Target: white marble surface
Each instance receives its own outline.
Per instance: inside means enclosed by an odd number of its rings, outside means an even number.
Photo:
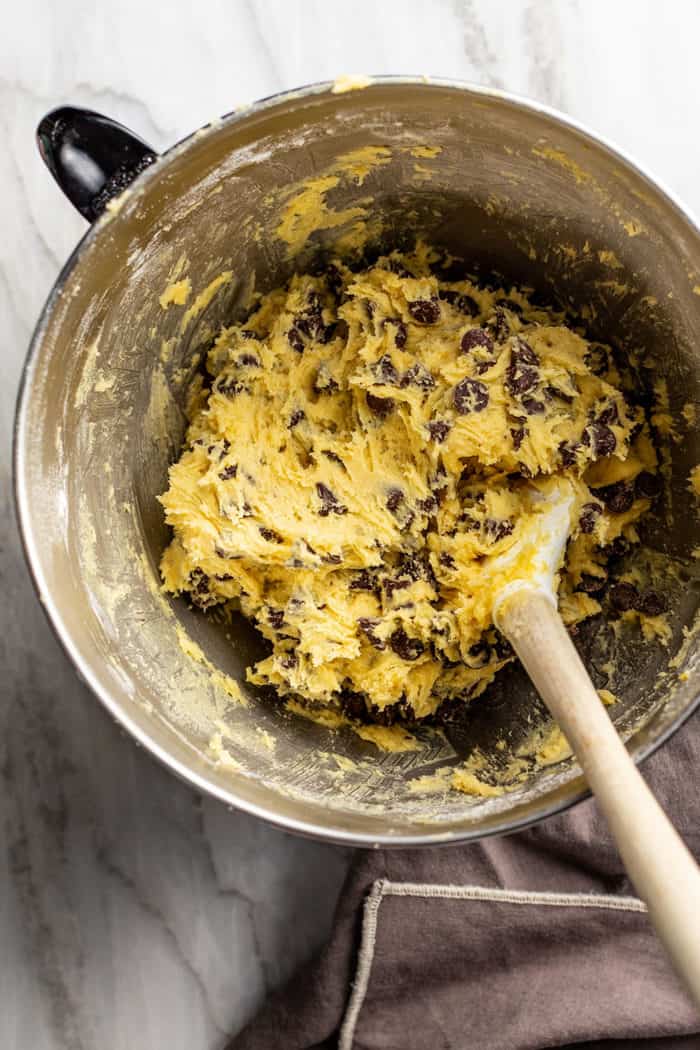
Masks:
[[[381,0],[211,0],[194,15],[185,1],[23,0],[3,22],[0,44],[0,349],[3,381],[0,386],[0,578],[2,585],[0,648],[0,805],[2,844],[0,851],[0,1046],[5,1050],[136,1050],[220,1048],[263,999],[324,938],[348,853],[295,839],[194,795],[125,739],[77,681],[43,620],[22,560],[9,500],[11,426],[17,381],[33,323],[58,270],[84,227],[44,171],[33,144],[34,125],[47,109],[66,101],[108,112],[161,148],[218,114],[261,96],[343,72],[416,72],[465,78],[535,96],[587,122],[643,160],[693,207],[700,211],[697,56],[700,8],[695,0]]]

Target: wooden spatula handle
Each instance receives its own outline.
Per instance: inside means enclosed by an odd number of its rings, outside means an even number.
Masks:
[[[695,1000],[700,1006],[700,870],[639,773],[617,733],[555,608],[543,594],[522,592],[508,598],[499,611],[498,625],[509,639],[539,693],[566,736],[610,826],[626,868],[639,896],[646,902],[653,925]]]

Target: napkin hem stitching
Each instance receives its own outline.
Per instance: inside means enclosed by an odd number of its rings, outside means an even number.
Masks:
[[[541,905],[555,907],[597,908],[646,914],[646,905],[636,897],[589,893],[558,893],[539,891],[517,891],[497,887],[465,886],[450,884],[428,884],[405,882],[392,882],[386,878],[374,882],[364,904],[360,947],[352,989],[339,1035],[338,1050],[351,1050],[360,1013],[367,993],[375,951],[379,909],[384,896],[477,900],[484,900],[516,905]]]
[[[382,880],[382,896],[421,896],[451,899],[490,900],[503,903],[518,904],[537,904],[556,907],[569,907],[600,908],[643,913],[647,911],[646,905],[637,897],[607,894],[585,893],[561,893],[541,891],[518,891],[494,887],[466,886],[451,884],[394,883],[389,880]]]

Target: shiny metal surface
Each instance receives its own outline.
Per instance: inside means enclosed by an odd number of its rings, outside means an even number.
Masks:
[[[575,763],[530,772],[523,783],[502,798],[418,798],[408,787],[411,778],[466,757],[476,745],[495,762],[512,758],[543,714],[524,679],[516,671],[467,710],[463,723],[419,754],[383,755],[345,729],[335,732],[302,720],[252,692],[247,707],[236,705],[203,663],[193,663],[180,644],[184,628],[212,664],[244,684],[245,667],[259,650],[255,632],[242,621],[224,626],[158,594],[156,566],[167,535],[156,499],[183,434],[186,384],[218,324],[242,313],[252,285],[263,292],[316,259],[342,230],[321,232],[291,258],[274,231],[295,184],[329,170],[341,155],[372,144],[391,148],[391,160],[359,181],[342,177],[328,199],[334,209],[362,206],[382,223],[381,244],[392,247],[419,233],[489,273],[493,270],[568,304],[589,304],[587,325],[592,336],[647,351],[668,382],[673,410],[700,398],[700,233],[691,216],[633,163],[583,129],[546,109],[500,94],[453,83],[387,78],[364,90],[336,96],[324,84],[264,101],[186,139],[143,173],[119,207],[92,227],[62,272],[33,338],[18,408],[16,436],[16,492],[25,547],[41,600],[76,668],[119,722],[174,771],[198,788],[291,830],[354,844],[412,845],[461,840],[511,830],[555,813],[583,796],[584,786]],[[696,519],[686,475],[700,458],[696,435],[672,447],[673,524],[650,530],[645,540],[665,565],[683,565],[672,578],[674,635],[668,653],[656,646],[622,645],[620,701],[611,714],[639,760],[674,730],[697,704],[697,648],[691,637],[672,672],[663,674],[695,614],[697,591],[691,557]],[[234,274],[199,315],[183,326],[183,310],[162,310],[157,299],[184,253],[197,293],[223,270]],[[426,178],[410,149],[424,144],[441,148]],[[211,744],[222,727],[231,761],[213,763]],[[274,751],[261,744],[260,726],[275,739]]]

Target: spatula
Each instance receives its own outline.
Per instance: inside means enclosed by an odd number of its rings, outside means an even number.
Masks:
[[[509,640],[537,690],[567,738],[609,824],[632,883],[648,908],[649,916],[668,953],[695,1000],[700,1006],[700,869],[643,780],[616,731],[563,624],[557,608],[556,582],[571,526],[571,517],[575,502],[572,486],[566,481],[554,483],[547,492],[532,490],[533,523],[525,536],[493,564],[505,581],[497,592],[492,612],[495,625]]]

